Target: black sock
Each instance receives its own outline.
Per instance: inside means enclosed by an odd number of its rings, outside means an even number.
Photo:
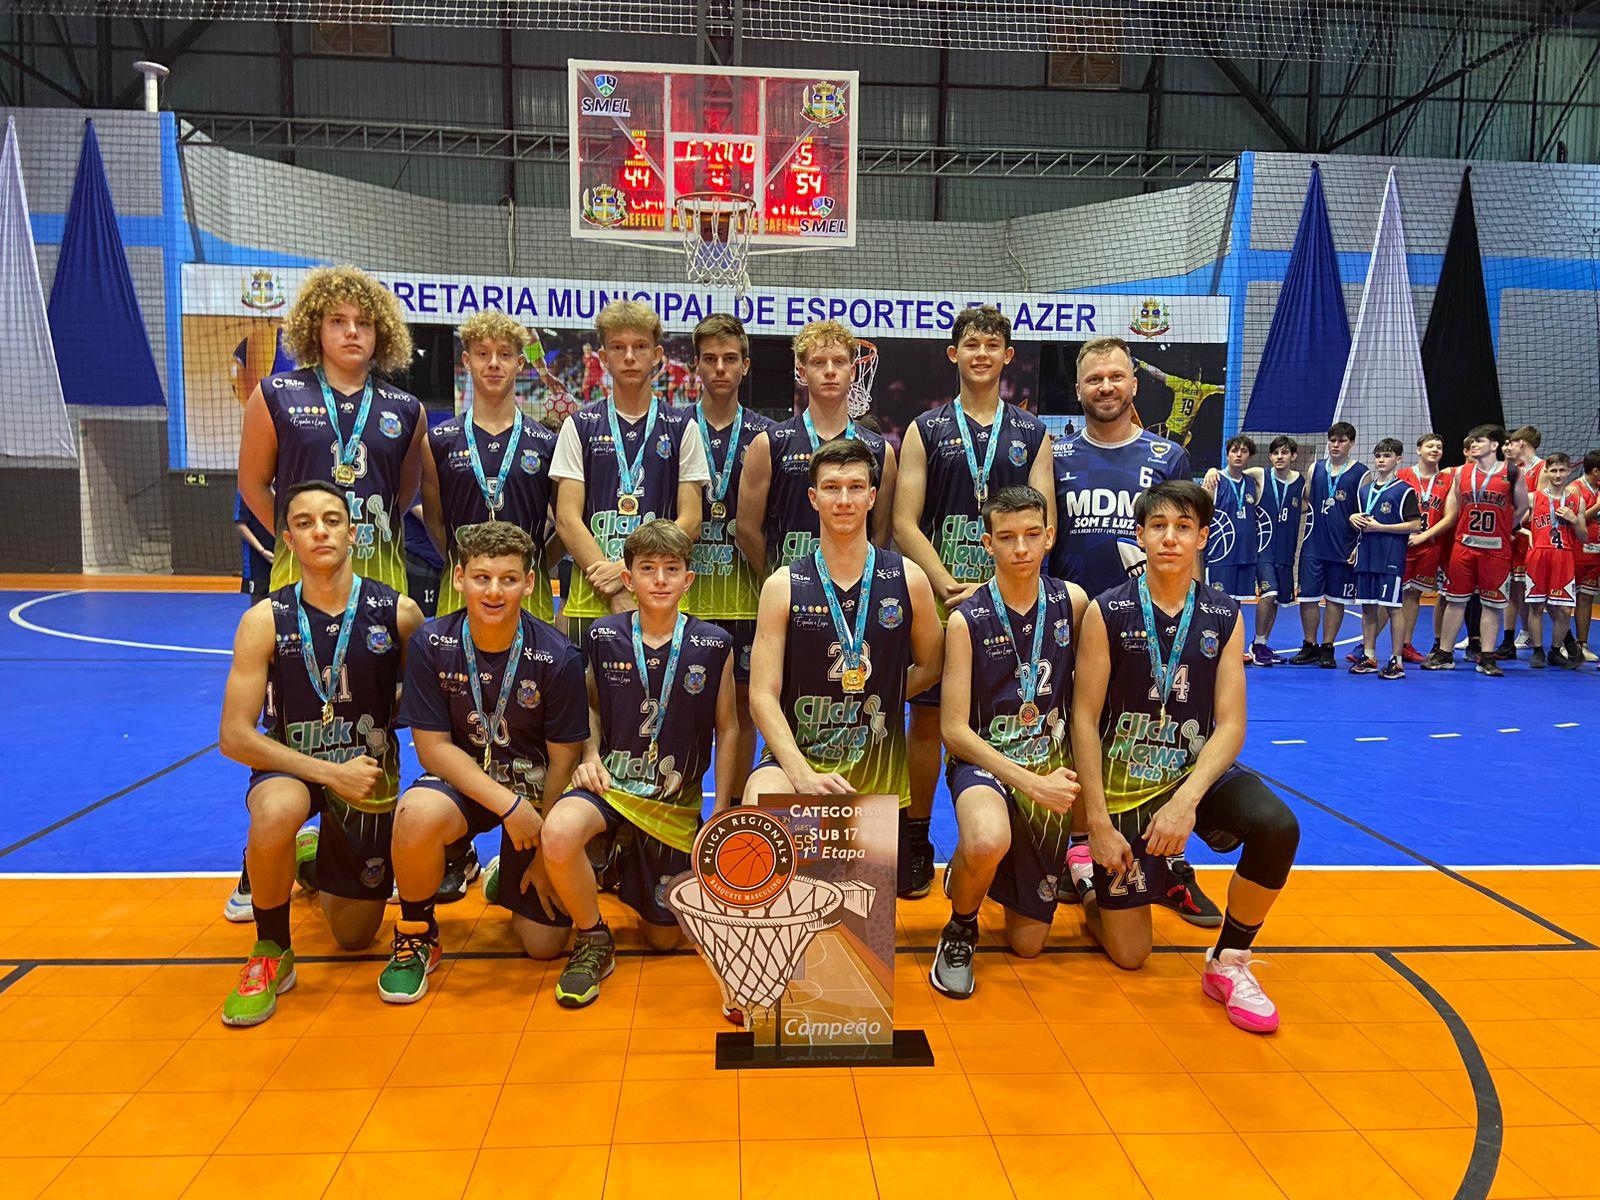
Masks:
[[[438,938],[438,927],[435,913],[436,901],[431,895],[428,899],[420,901],[401,900],[401,921],[426,923],[429,937]]]
[[[603,918],[590,927],[577,929],[577,933],[583,935],[591,935],[604,932],[609,936],[610,932]]]
[[[259,940],[272,941],[285,951],[290,948],[290,903],[286,901],[280,905],[272,908],[264,907],[258,903],[254,905],[254,917]]]
[[[969,933],[976,934],[978,913],[977,909],[965,914],[957,912],[952,905],[951,923],[958,925]]]
[[[931,818],[922,818],[908,817],[907,821],[910,840],[913,844],[921,843],[925,844],[930,841]]]
[[[1250,950],[1255,937],[1261,929],[1261,924],[1247,925],[1237,920],[1230,911],[1225,913],[1224,920],[1215,949],[1218,954],[1226,949]]]

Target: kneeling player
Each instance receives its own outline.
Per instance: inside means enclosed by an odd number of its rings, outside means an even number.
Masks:
[[[958,843],[945,877],[953,912],[940,940],[929,980],[945,995],[962,999],[972,995],[978,909],[986,892],[1005,907],[1008,944],[1023,957],[1035,957],[1044,946],[1057,903],[1057,882],[1066,870],[1071,808],[1078,791],[1066,735],[1071,702],[1075,637],[1088,598],[1079,586],[1040,576],[1053,539],[1044,496],[1031,486],[1004,487],[983,506],[983,545],[995,563],[994,577],[952,611],[946,632],[940,727],[950,755],[946,773],[958,820]]]
[[[507,522],[493,521],[461,527],[456,536],[454,582],[466,608],[430,622],[412,641],[401,719],[413,729],[416,752],[425,771],[402,796],[395,822],[394,852],[401,907],[390,961],[378,979],[381,997],[392,1004],[420,1000],[442,955],[434,909],[448,845],[501,827],[503,872],[510,886],[499,888],[498,902],[513,912],[513,925],[532,955],[544,947],[537,934],[552,894],[533,853],[540,840],[546,799],[563,791],[590,730],[578,651],[554,629],[520,607],[537,577],[532,570],[536,546],[526,531]]]
[[[1139,541],[1148,556],[1145,575],[1100,595],[1086,610],[1077,656],[1071,724],[1073,753],[1085,803],[1096,872],[1094,900],[1085,906],[1089,927],[1116,964],[1130,970],[1140,967],[1151,951],[1152,931],[1148,908],[1167,888],[1165,856],[1181,848],[1192,831],[1218,851],[1244,848],[1229,889],[1226,914],[1218,941],[1207,953],[1201,981],[1206,995],[1223,1003],[1232,1023],[1251,1032],[1270,1032],[1278,1028],[1278,1012],[1252,976],[1250,946],[1289,875],[1299,840],[1298,822],[1287,806],[1235,760],[1245,740],[1246,717],[1242,618],[1234,600],[1199,590],[1192,580],[1192,564],[1205,543],[1212,503],[1202,488],[1188,481],[1170,481],[1149,489],[1134,504]]]
[[[323,907],[336,939],[347,949],[363,949],[377,936],[392,883],[389,853],[399,757],[392,731],[406,642],[423,622],[418,606],[383,583],[357,577],[351,564],[356,535],[343,493],[332,484],[313,480],[294,485],[283,501],[282,543],[298,565],[299,582],[278,589],[246,613],[238,626],[220,726],[221,752],[253,769],[246,799],[251,818],[246,853],[258,939],[220,1016],[226,1025],[257,1025],[274,1015],[277,996],[295,986],[295,964],[290,942],[289,898],[294,879],[296,830],[314,813],[324,814],[316,866]]]
[[[671,950],[679,941],[677,919],[664,903],[667,884],[690,866],[689,854],[700,823],[703,778],[712,757],[713,731],[716,737],[715,807],[728,806],[740,767],[731,635],[719,627],[680,612],[681,598],[693,581],[693,541],[673,522],[657,518],[631,533],[624,543],[622,580],[638,609],[597,619],[587,632],[588,691],[592,733],[569,790],[554,806],[544,829],[540,855],[564,912],[543,924],[529,950],[537,957],[554,958],[565,947],[569,926],[577,929],[573,952],[555,987],[556,1001],[567,1008],[592,1004],[615,964],[615,942],[599,911],[597,881],[586,847],[603,836],[618,855],[619,895],[641,918],[645,943],[653,950]]]

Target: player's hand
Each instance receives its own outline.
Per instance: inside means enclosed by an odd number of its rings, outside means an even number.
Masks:
[[[541,910],[548,919],[555,920],[558,913],[562,914],[566,913],[549,879],[543,854],[535,854],[520,879],[519,891],[525,895],[532,889]]]
[[[326,785],[338,795],[347,800],[358,800],[372,798],[384,777],[383,767],[376,760],[365,754],[336,764],[330,764]]]
[[[820,773],[807,767],[796,774],[788,777],[796,795],[840,795],[853,794],[856,789],[843,776],[836,772]]]
[[[1049,773],[1035,778],[1024,791],[1037,804],[1055,813],[1066,814],[1070,811],[1080,791],[1080,787],[1075,772],[1065,767],[1059,767]]]
[[[537,847],[543,824],[543,818],[531,800],[525,800],[515,806],[514,810],[502,820],[502,827],[517,851],[526,851]]]
[[[1578,520],[1577,514],[1570,507],[1562,506],[1555,510],[1556,517],[1574,523]]]
[[[572,788],[588,791],[601,796],[611,787],[611,778],[608,771],[600,759],[589,759],[582,762],[574,769],[570,782]]]
[[[1410,549],[1421,545],[1425,543],[1427,539],[1424,533],[1415,532],[1408,536],[1407,544]]]
[[[1091,823],[1089,831],[1091,855],[1096,863],[1109,872],[1131,869],[1134,865],[1134,857],[1129,842],[1108,820],[1103,826]]]
[[[1209,468],[1206,473],[1203,480],[1203,486],[1207,492],[1214,495],[1218,485],[1219,475],[1219,471],[1215,468]]]
[[[585,573],[592,587],[601,595],[612,596],[623,590],[621,575],[625,565],[621,561],[613,562],[604,558],[588,567]]]
[[[1374,523],[1372,518],[1368,515],[1363,513],[1353,513],[1349,518],[1351,525],[1359,531],[1363,531],[1369,527]]]
[[[945,593],[944,600],[947,608],[952,608],[971,596],[984,585],[980,583],[970,583],[966,584],[951,582],[953,583],[944,589]]]
[[[1145,831],[1146,850],[1149,854],[1160,856],[1178,855],[1183,853],[1194,827],[1194,808],[1176,793],[1169,801],[1161,806],[1151,819]]]

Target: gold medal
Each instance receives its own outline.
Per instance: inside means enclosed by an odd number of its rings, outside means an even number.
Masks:
[[[332,701],[328,700],[323,704],[321,718],[324,725],[329,724],[334,720],[334,705]]]
[[[1159,716],[1158,735],[1164,728],[1167,722],[1167,714],[1164,703],[1159,710]]]
[[[659,752],[657,743],[653,740],[647,744],[644,755],[645,761],[653,766],[657,761]]]
[[[858,694],[864,691],[866,679],[866,673],[863,667],[846,667],[842,673],[842,688],[844,692]]]
[[[1022,704],[1019,710],[1019,720],[1025,727],[1031,727],[1038,723],[1041,715],[1038,706],[1030,701]]]
[[[492,740],[486,742],[483,753],[482,760],[482,768],[486,774],[489,772],[491,764],[492,746]]]
[[[626,516],[632,516],[637,514],[639,510],[639,500],[636,494],[624,493],[618,496],[617,503],[617,510],[619,514]]]
[[[713,501],[710,506],[710,512],[713,519],[722,520],[726,518],[727,512],[727,508],[725,503],[721,501]]]
[[[355,483],[357,476],[354,466],[344,462],[335,463],[332,473],[334,482],[341,486],[349,486]]]

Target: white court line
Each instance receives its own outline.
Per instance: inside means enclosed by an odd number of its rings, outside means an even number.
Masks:
[[[1370,736],[1366,737],[1358,737],[1353,740],[1360,743],[1388,742],[1389,738],[1381,736]]]
[[[89,588],[43,595],[21,603],[10,609],[8,617],[13,624],[37,634],[88,643],[181,653],[196,653],[231,657],[232,650],[156,643],[101,637],[53,629],[36,624],[24,618],[21,614],[35,605],[58,598],[87,594]]]
[[[1561,723],[1556,723],[1555,728],[1561,729],[1574,728],[1579,726],[1579,722],[1563,722]]]
[[[1509,727],[1507,728],[1502,728],[1497,731],[1502,734],[1515,733],[1521,732],[1520,727]]]
[[[1278,739],[1270,741],[1272,745],[1307,745],[1306,739]]]
[[[1462,735],[1458,733],[1451,732],[1447,733],[1435,733],[1427,735],[1432,739],[1451,739],[1460,738]]]

